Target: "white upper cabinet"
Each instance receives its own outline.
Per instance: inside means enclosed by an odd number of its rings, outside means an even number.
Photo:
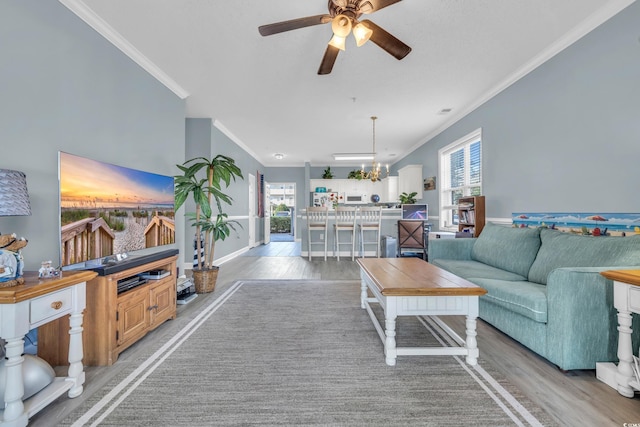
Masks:
[[[381,193],[377,193],[381,196],[381,202],[398,202],[399,198],[398,187],[398,176],[388,176],[378,183],[373,184],[381,187]]]
[[[398,194],[406,193],[409,194],[413,192],[417,193],[416,199],[419,200],[423,198],[422,179],[422,165],[418,164],[419,165],[408,165],[398,170]]]
[[[328,191],[358,195],[364,194],[370,196],[373,190],[373,183],[369,180],[345,179],[310,179],[310,189],[313,193],[317,187],[324,187]]]

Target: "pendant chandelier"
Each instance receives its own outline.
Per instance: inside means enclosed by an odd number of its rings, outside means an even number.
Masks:
[[[376,116],[372,116],[371,118],[373,125],[373,146],[372,153],[373,157],[372,161],[371,170],[367,172],[363,163],[360,173],[362,179],[369,179],[373,182],[379,181],[383,178],[388,176],[389,172],[389,168],[386,164],[386,174],[382,177],[381,170],[381,164],[376,162],[375,156],[376,154],[375,126]]]

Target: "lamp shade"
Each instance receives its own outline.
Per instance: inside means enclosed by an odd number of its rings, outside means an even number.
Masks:
[[[337,36],[338,35],[333,35],[331,39],[328,44],[343,51],[345,50],[346,46],[345,41],[346,43],[346,38]]]
[[[352,27],[351,21],[346,15],[340,14],[333,18],[332,23],[332,30],[335,36],[343,38],[346,38],[351,31]]]
[[[369,40],[373,33],[374,32],[363,24],[359,23],[353,27],[353,34],[356,41],[357,46],[360,47]]]
[[[23,172],[12,170],[0,169],[0,216],[18,216],[31,215],[29,197],[27,189],[26,176]]]

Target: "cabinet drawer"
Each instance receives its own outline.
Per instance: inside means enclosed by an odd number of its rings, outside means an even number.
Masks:
[[[632,312],[636,313],[640,313],[640,289],[636,286],[629,286],[629,307]]]
[[[72,309],[72,299],[73,297],[71,288],[67,288],[33,299],[30,303],[30,322],[32,325],[47,319],[53,319],[71,313]]]

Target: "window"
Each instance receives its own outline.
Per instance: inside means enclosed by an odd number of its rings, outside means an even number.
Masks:
[[[440,204],[440,229],[445,230],[457,231],[458,219],[457,212],[458,198],[465,196],[476,196],[482,194],[482,171],[481,128],[438,151],[439,157]]]

